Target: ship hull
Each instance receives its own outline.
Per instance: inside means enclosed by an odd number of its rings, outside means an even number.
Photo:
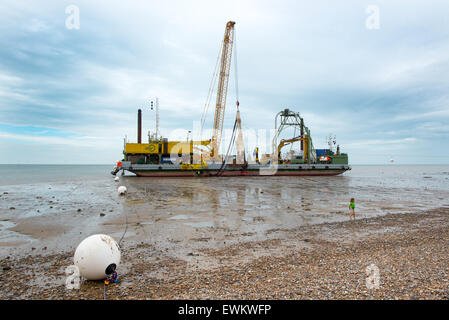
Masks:
[[[122,169],[131,172],[140,177],[220,177],[271,176],[333,176],[341,174],[351,169],[348,165],[280,165],[273,167],[255,164],[251,164],[244,167],[236,165],[227,165],[223,167],[221,164],[213,164],[206,168],[182,170],[180,166],[172,165],[128,165],[126,163]]]
[[[278,172],[274,174],[270,175],[262,175],[257,172],[253,172],[243,171],[239,172],[231,171],[225,171],[221,173],[217,172],[211,172],[199,174],[194,173],[190,172],[163,172],[141,171],[129,171],[140,177],[233,177],[238,176],[242,177],[247,176],[308,176],[333,176],[341,174],[347,170],[329,170],[327,171],[307,171],[285,172]]]

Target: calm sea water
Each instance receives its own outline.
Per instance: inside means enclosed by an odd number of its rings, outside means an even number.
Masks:
[[[0,165],[0,186],[24,184],[33,184],[55,182],[75,181],[86,180],[99,180],[110,177],[110,172],[113,166],[111,165]]]
[[[333,177],[330,179],[341,178],[346,182],[350,182],[352,187],[364,188],[369,187],[377,187],[405,189],[420,189],[425,190],[427,189],[449,191],[449,165],[395,165],[353,165],[351,170],[338,177]],[[99,180],[110,180],[111,176],[112,165],[0,165],[0,186],[47,183],[57,183]],[[329,180],[329,177],[308,177],[302,178],[293,178],[300,185],[312,179],[314,181],[324,181]],[[178,179],[168,179],[172,183],[178,181]],[[220,179],[215,179],[214,182],[220,184]],[[249,180],[246,178],[237,178],[242,181]],[[279,178],[287,180],[290,178]],[[250,178],[249,182],[254,182]]]

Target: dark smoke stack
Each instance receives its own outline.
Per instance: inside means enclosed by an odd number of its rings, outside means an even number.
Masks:
[[[138,143],[140,144],[143,142],[141,141],[142,135],[142,110],[140,109],[138,109],[138,130],[137,135]]]

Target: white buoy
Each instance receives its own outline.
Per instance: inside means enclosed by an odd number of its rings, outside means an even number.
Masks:
[[[124,186],[120,186],[118,189],[118,194],[121,195],[125,195],[127,192],[127,188]]]
[[[101,234],[97,234],[88,237],[81,242],[76,249],[74,257],[74,263],[79,269],[81,275],[89,280],[100,280],[105,278],[117,268],[120,262],[121,256],[119,246],[113,238],[107,235]]]
[[[119,177],[115,177],[114,181],[119,182],[120,178],[119,180]]]

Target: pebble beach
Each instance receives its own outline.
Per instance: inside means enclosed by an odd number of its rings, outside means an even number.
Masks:
[[[66,290],[64,268],[72,263],[72,252],[56,254],[19,257],[5,257],[0,263],[2,267],[0,283],[2,287],[0,298],[7,299],[321,299],[449,299],[449,208],[441,208],[421,214],[386,215],[382,217],[329,224],[323,224],[286,231],[278,230],[272,231],[279,236],[263,242],[248,242],[227,246],[218,250],[200,250],[187,255],[184,259],[174,259],[165,251],[160,251],[152,245],[144,243],[133,246],[124,245],[122,252],[126,271],[119,275],[120,282],[106,286],[106,296],[102,281],[82,281],[79,289]],[[365,269],[373,263],[379,270],[379,287],[370,289],[366,282],[369,276]],[[205,265],[205,261],[211,261],[210,265]]]

